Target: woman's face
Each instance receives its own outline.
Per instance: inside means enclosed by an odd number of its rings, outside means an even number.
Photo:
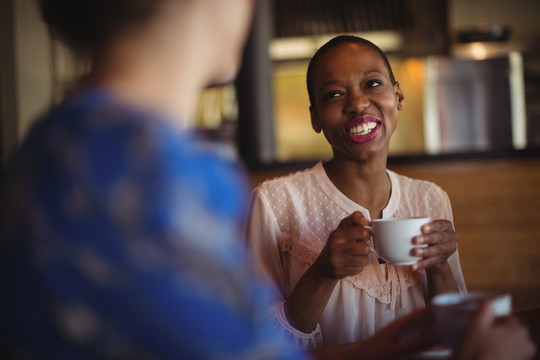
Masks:
[[[387,156],[390,139],[397,125],[398,110],[404,107],[404,97],[397,83],[391,84],[389,73],[381,57],[374,51],[363,45],[355,43],[343,43],[329,50],[317,60],[313,73],[314,102],[310,108],[312,125],[316,132],[322,131],[333,149],[334,159],[338,157],[359,160],[366,160],[375,156]]]

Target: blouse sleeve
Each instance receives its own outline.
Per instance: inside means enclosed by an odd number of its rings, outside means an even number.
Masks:
[[[257,188],[252,195],[251,211],[247,228],[247,234],[248,248],[253,260],[255,270],[268,277],[273,285],[274,285],[280,299],[285,299],[286,295],[290,291],[282,265],[279,248],[279,239],[281,232],[272,211],[263,194]]]
[[[252,255],[255,271],[259,272],[270,279],[276,290],[279,300],[269,305],[267,315],[276,331],[281,337],[301,350],[308,350],[317,348],[322,346],[323,339],[319,323],[312,333],[304,333],[291,326],[286,317],[284,311],[285,299],[292,289],[282,265],[279,247],[279,240],[282,234],[271,208],[263,193],[257,188],[252,197],[251,212],[247,228],[247,238],[249,251]]]
[[[280,301],[272,304],[268,309],[268,314],[275,331],[282,339],[291,344],[296,348],[300,350],[310,350],[322,347],[323,345],[323,338],[320,326],[318,323],[316,327],[311,333],[304,333],[296,329],[289,324],[284,312],[284,301]]]
[[[463,293],[467,292],[467,291],[459,260],[459,253],[457,248],[456,251],[448,258],[448,262],[450,266],[457,284],[459,292]],[[449,220],[453,223],[453,215],[450,200],[446,192],[442,190],[442,197],[441,201],[442,205],[442,218]]]

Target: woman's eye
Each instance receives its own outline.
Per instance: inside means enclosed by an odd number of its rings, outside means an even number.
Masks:
[[[329,100],[337,97],[341,95],[341,93],[337,91],[330,91],[326,93],[325,92],[323,99],[325,100]]]
[[[376,87],[382,85],[382,81],[376,80],[370,80],[366,83],[366,87],[369,88],[371,88]]]

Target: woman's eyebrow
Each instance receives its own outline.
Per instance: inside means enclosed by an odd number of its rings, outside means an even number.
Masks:
[[[370,70],[363,73],[364,76],[369,75],[373,73],[377,73],[383,75],[385,74],[378,70]]]
[[[332,79],[323,83],[319,88],[321,89],[325,87],[326,86],[336,85],[340,85],[340,81],[336,79]],[[379,74],[384,75],[381,71],[377,70],[369,70],[364,72],[361,74],[363,78],[364,77],[372,74],[375,73]]]
[[[330,80],[323,83],[320,87],[320,88],[324,88],[325,86],[334,85],[338,85],[339,83],[339,81],[334,79],[332,80]]]

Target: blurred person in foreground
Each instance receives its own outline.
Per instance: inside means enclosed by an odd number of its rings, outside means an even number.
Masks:
[[[192,123],[201,90],[211,85],[232,80],[239,66],[255,2],[248,0],[111,0],[89,1],[44,0],[39,2],[44,20],[57,36],[90,61],[89,72],[63,102],[39,119],[12,160],[3,179],[1,204],[2,327],[6,358],[65,359],[207,359],[300,358],[266,326],[256,323],[260,300],[270,295],[265,286],[246,270],[247,256],[239,246],[248,185],[237,163],[222,157],[199,140]]]
[[[1,340],[2,359],[302,359],[306,356],[278,338],[274,329],[258,316],[270,296],[269,286],[252,273],[241,239],[243,218],[246,208],[248,183],[239,164],[216,153],[201,142],[193,130],[193,113],[201,90],[210,85],[231,80],[238,67],[254,3],[249,0],[96,0],[92,1],[43,0],[39,2],[47,24],[75,50],[91,58],[90,70],[74,91],[36,123],[12,159],[2,179],[0,212],[1,256]],[[318,358],[399,358],[434,345],[436,337],[423,335],[431,329],[429,309],[422,309],[395,322],[366,341],[311,354]]]

